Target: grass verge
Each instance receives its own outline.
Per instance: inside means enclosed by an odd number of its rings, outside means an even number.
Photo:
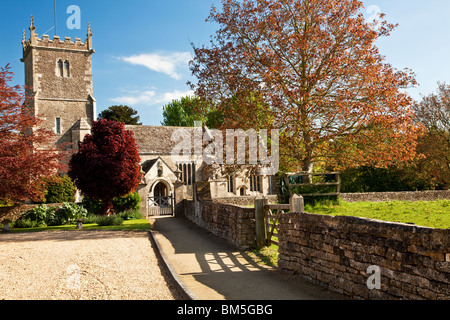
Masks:
[[[278,265],[278,246],[272,244],[271,246],[254,249],[246,252],[252,259],[258,263],[266,265],[272,267],[277,267]]]
[[[440,229],[445,229],[450,228],[450,200],[439,200],[437,201],[417,201],[419,202],[403,201],[375,202],[365,202],[349,203],[341,201],[337,203],[320,203],[313,206],[309,205],[305,205],[305,211],[311,213],[338,216],[351,216],[392,222],[396,222],[412,224],[419,226]]]
[[[84,230],[112,230],[125,231],[129,230],[134,231],[150,230],[150,222],[145,219],[141,219],[137,220],[132,220],[124,221],[123,225],[115,226],[100,226],[97,224],[84,224]],[[37,228],[31,228],[15,229],[11,230],[12,233],[33,232],[56,231],[73,231],[77,230],[76,225],[66,225],[62,226],[43,227]]]

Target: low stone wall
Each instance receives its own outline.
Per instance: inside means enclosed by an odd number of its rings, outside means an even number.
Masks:
[[[369,201],[373,202],[392,201],[432,201],[441,200],[445,199],[450,200],[450,190],[445,191],[434,191],[412,192],[388,192],[366,193],[344,193],[340,194],[340,199],[346,202],[358,202]]]
[[[291,213],[280,216],[279,237],[279,268],[298,274],[305,278],[330,290],[359,299],[450,299],[450,229],[444,230],[425,228],[409,225],[384,222],[352,217],[337,217],[308,214]],[[373,288],[372,284],[377,284],[381,286]]]
[[[256,240],[256,231],[255,212],[254,208],[245,207],[212,202],[210,201],[201,201],[197,202],[189,200],[184,200],[183,203],[185,217],[199,226],[228,241],[240,249],[244,250],[255,246]]]
[[[212,199],[212,202],[226,204],[241,206],[254,206],[254,204],[256,197],[254,196],[241,196],[239,197],[226,197],[216,198]],[[277,195],[271,195],[267,196],[266,194],[265,198],[267,198],[270,204],[271,203],[277,203],[279,199]]]

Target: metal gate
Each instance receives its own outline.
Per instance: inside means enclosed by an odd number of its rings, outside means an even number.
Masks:
[[[173,211],[174,201],[173,196],[159,196],[155,197],[149,197],[149,216],[171,216],[173,215]]]

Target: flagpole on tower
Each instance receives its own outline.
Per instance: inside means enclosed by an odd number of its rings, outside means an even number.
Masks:
[[[54,14],[55,30],[55,36],[57,36],[57,25],[56,10],[56,0],[54,0]]]

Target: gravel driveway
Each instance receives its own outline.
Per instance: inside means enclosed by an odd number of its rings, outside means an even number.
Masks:
[[[55,232],[8,234],[0,234],[0,300],[173,300],[179,298],[174,288],[160,267],[159,261],[155,254],[147,232],[105,231],[67,232],[53,231]]]

